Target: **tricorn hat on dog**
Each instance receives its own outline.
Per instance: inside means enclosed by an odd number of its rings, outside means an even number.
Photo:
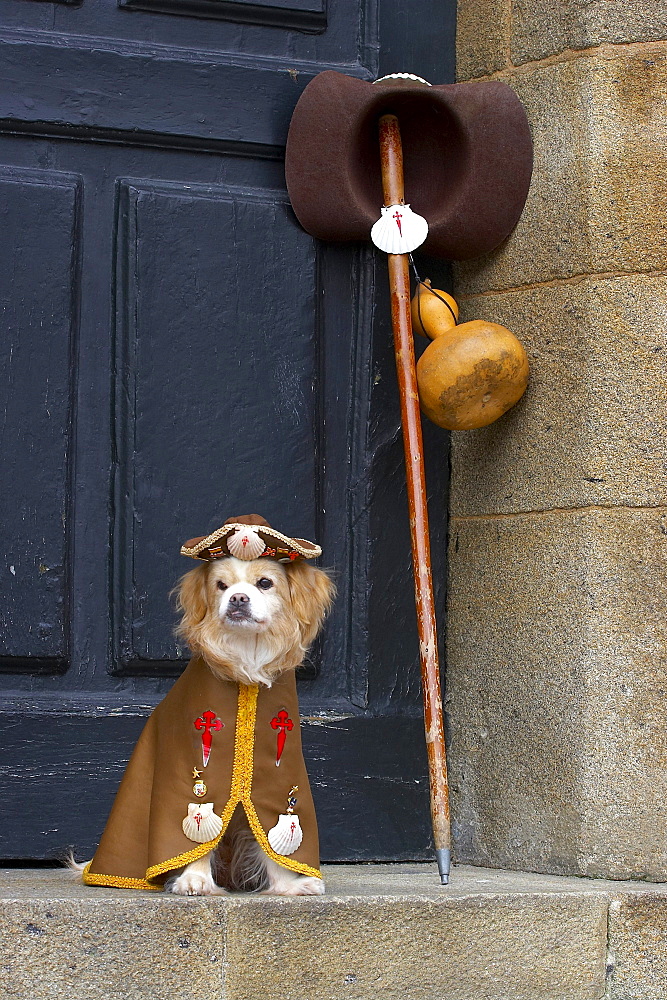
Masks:
[[[321,555],[322,549],[316,544],[301,538],[292,538],[273,529],[264,518],[256,514],[227,518],[223,526],[206,536],[202,536],[188,540],[181,548],[181,554],[204,561],[209,561],[229,556],[233,556],[245,560],[266,557],[282,562],[291,562],[299,558],[315,558]]]
[[[423,248],[426,253],[451,259],[465,259],[490,251],[509,235],[519,219],[529,188],[532,169],[532,143],[526,113],[510,86],[498,81],[432,86],[414,77],[388,78],[372,83],[331,71],[323,71],[308,84],[295,107],[289,131],[285,165],[287,185],[292,206],[304,230],[319,239],[335,241],[366,240],[383,204],[378,137],[378,118],[390,112],[399,118],[403,147],[406,202],[429,223],[429,233]]]

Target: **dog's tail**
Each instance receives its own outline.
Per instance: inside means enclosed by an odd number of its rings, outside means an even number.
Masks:
[[[64,866],[75,876],[82,882],[83,871],[89,862],[76,862],[73,851],[71,849],[63,860]]]

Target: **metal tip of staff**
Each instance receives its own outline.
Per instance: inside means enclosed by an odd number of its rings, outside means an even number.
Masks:
[[[451,854],[450,849],[442,848],[435,851],[440,879],[442,885],[447,885],[449,881],[450,868],[451,862]]]

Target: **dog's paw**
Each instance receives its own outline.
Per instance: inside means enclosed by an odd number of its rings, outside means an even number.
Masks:
[[[203,871],[192,866],[193,870],[185,869],[182,874],[169,881],[166,886],[167,891],[175,894],[192,896],[211,895],[224,895],[226,891],[217,885],[209,872]]]
[[[274,880],[265,891],[266,894],[292,896],[303,895],[321,895],[325,893],[324,881],[316,877],[303,876],[291,877],[287,877]]]
[[[210,852],[187,865],[180,874],[169,880],[165,886],[165,890],[175,894],[192,896],[209,895],[220,895],[225,894],[225,890],[218,886],[213,878],[211,863],[214,855]]]
[[[325,888],[323,880],[315,877],[306,877],[298,880],[293,894],[298,895],[321,895],[325,893]]]

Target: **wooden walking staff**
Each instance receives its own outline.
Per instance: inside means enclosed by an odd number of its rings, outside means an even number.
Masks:
[[[321,240],[352,241],[369,238],[388,255],[392,318],[400,395],[406,467],[434,837],[441,882],[447,883],[450,864],[450,833],[447,777],[430,554],[420,411],[411,321],[408,253],[422,244],[431,256],[463,260],[492,250],[511,232],[519,218],[528,192],[532,168],[532,144],[525,112],[514,92],[500,81],[436,86],[409,74],[399,74],[371,83],[326,70],[308,84],[297,103],[290,126],[285,162],[288,191],[296,215],[305,230]],[[403,157],[413,209],[404,203]],[[380,188],[385,202],[379,220]],[[378,126],[381,167],[378,171]],[[437,347],[451,345],[442,337]]]
[[[411,315],[408,255],[389,253],[388,263],[392,318],[402,420],[419,641],[425,730],[429,773],[431,812],[436,856],[441,883],[446,885],[449,879],[451,842],[449,796],[432,573],[421,420],[417,386]],[[386,114],[379,119],[379,135],[384,206],[402,205],[404,200],[403,156],[399,123],[396,115]]]

